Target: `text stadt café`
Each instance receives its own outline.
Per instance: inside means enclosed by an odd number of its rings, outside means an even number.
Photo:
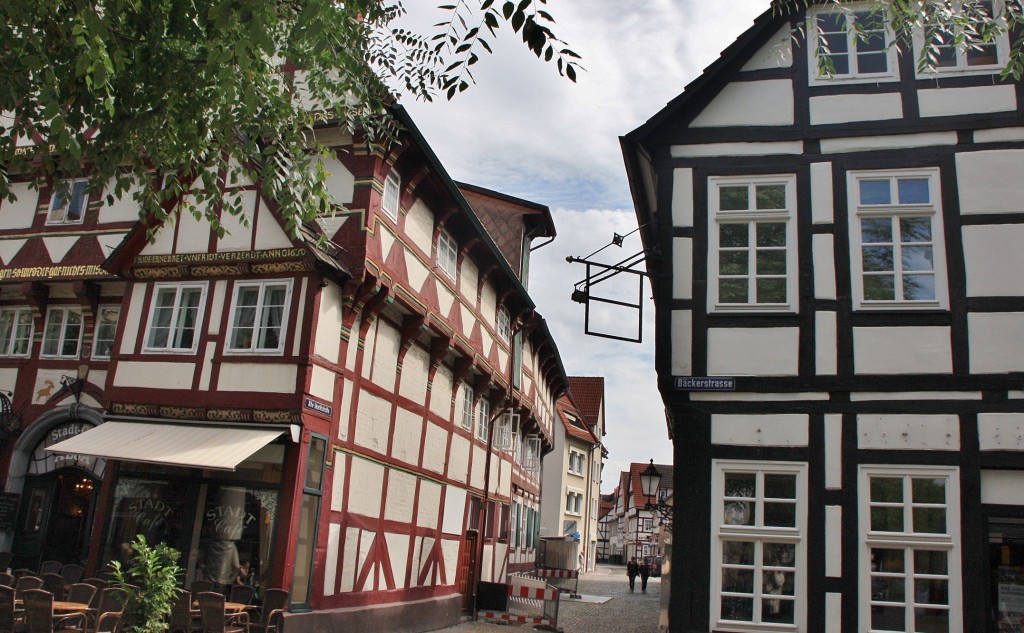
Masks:
[[[502,581],[511,572],[532,567],[539,526],[540,457],[550,450],[556,399],[569,388],[556,345],[526,290],[531,240],[555,236],[548,207],[451,180],[402,107],[395,112],[405,129],[399,142],[385,150],[326,125],[320,131],[338,155],[323,157],[337,211],[288,235],[274,205],[251,183],[234,187],[245,206],[247,222],[223,216],[223,238],[186,213],[157,229],[150,242],[129,198],[109,204],[83,181],[15,183],[16,200],[0,202],[0,483],[0,550],[13,550],[16,567],[37,568],[42,560],[85,563],[89,574],[128,554],[127,544],[137,533],[180,549],[187,579],[229,584],[243,565],[256,588],[285,587],[292,598],[286,626],[293,630],[417,631],[448,626],[469,606],[478,581]]]

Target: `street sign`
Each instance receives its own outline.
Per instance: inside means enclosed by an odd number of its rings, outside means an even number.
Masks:
[[[682,391],[736,391],[736,377],[708,377],[686,376],[673,376],[674,389]]]

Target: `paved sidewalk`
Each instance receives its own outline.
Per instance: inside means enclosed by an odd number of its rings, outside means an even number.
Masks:
[[[640,579],[636,583],[636,593],[630,593],[624,566],[601,566],[594,572],[580,576],[579,591],[585,597],[582,602],[569,599],[566,594],[562,594],[558,623],[565,633],[659,633],[658,623],[661,585],[659,578],[650,578],[646,595],[640,592]],[[441,631],[445,633],[513,633],[517,630],[511,626],[480,622],[467,622]],[[599,605],[587,600],[587,596],[602,596],[612,598]],[[532,625],[517,626],[524,633],[532,631]]]

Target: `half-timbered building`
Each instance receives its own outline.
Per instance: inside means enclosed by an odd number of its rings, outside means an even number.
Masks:
[[[766,13],[660,113],[621,140],[652,278],[657,315],[657,369],[675,449],[675,505],[671,631],[917,631],[970,632],[1015,630],[1024,614],[1024,479],[1024,390],[1024,283],[1019,272],[1024,257],[1024,123],[1021,83],[1001,77],[1011,42],[1004,36],[965,51],[939,39],[931,67],[918,64],[926,33],[896,48],[875,3],[813,4],[794,15]],[[937,23],[927,37],[945,33]]]
[[[547,207],[453,182],[404,110],[395,108],[403,129],[399,141],[385,148],[325,125],[317,133],[337,154],[322,157],[336,211],[289,234],[274,205],[254,183],[225,184],[242,200],[244,219],[222,216],[223,237],[186,212],[161,225],[138,222],[138,208],[129,197],[110,204],[83,181],[16,183],[17,200],[0,202],[0,388],[6,390],[1,461],[5,507],[0,536],[16,555],[15,566],[35,568],[42,559],[85,563],[91,573],[126,555],[136,533],[180,549],[187,582],[203,578],[221,586],[235,582],[240,568],[255,588],[282,587],[291,591],[286,630],[421,631],[451,625],[471,603],[478,581],[501,581],[513,570],[532,565],[537,537],[541,454],[551,448],[556,399],[569,388],[556,345],[525,288],[531,239],[555,237]]]

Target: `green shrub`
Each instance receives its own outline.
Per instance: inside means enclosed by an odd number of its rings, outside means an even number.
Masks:
[[[126,633],[163,633],[168,627],[167,618],[180,591],[179,578],[183,570],[177,565],[180,555],[179,551],[163,543],[151,547],[140,533],[131,544],[132,553],[124,569],[118,560],[110,563],[114,573],[116,583],[127,591],[128,597],[119,631]]]

